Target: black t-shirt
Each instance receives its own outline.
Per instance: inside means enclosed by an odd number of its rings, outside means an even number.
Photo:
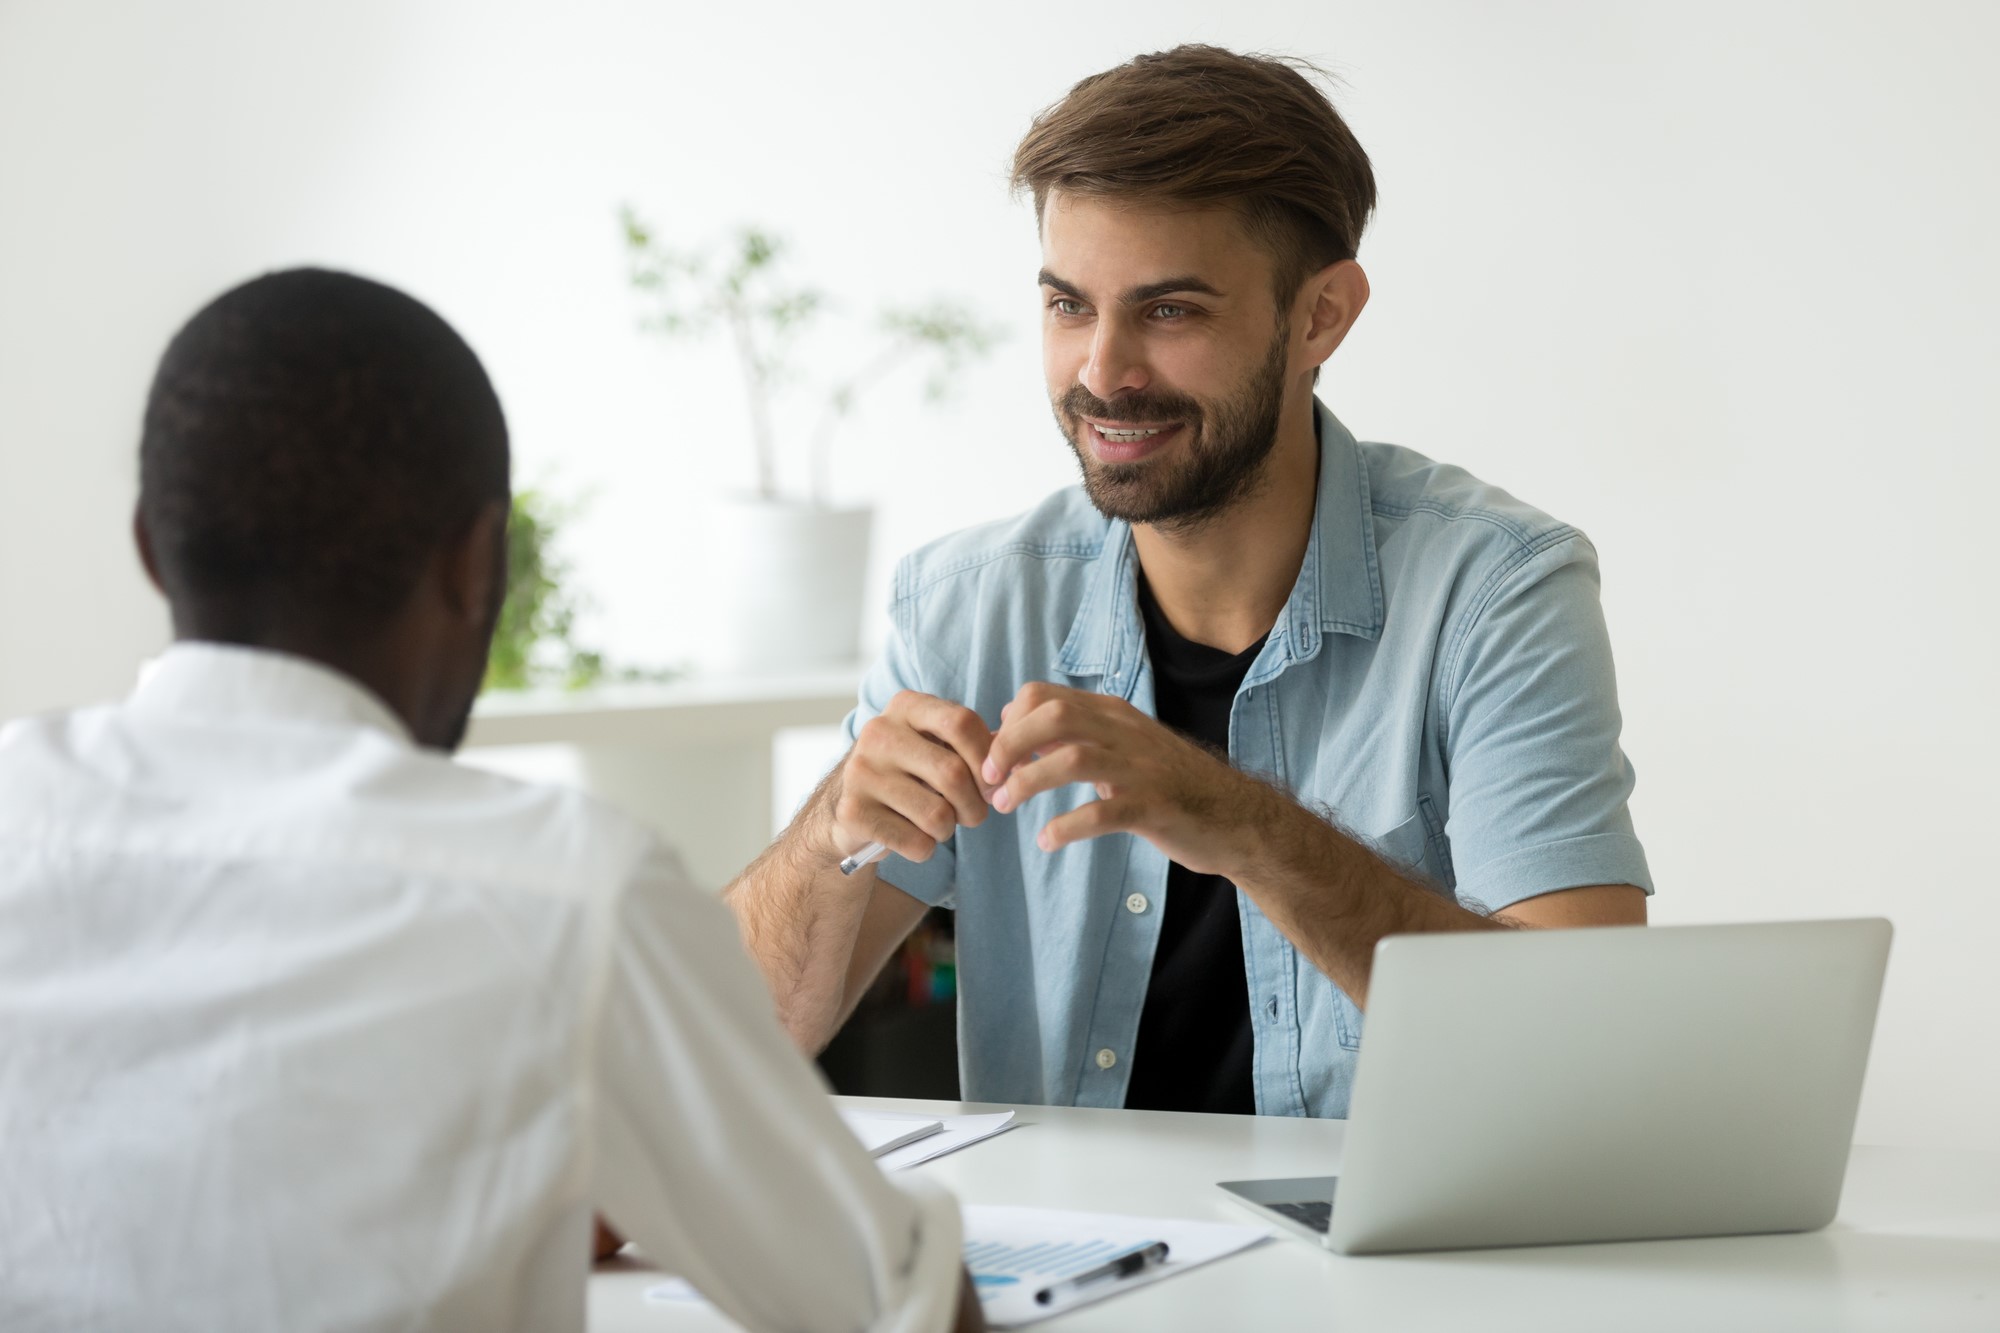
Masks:
[[[1197,874],[1174,862],[1169,871],[1162,924],[1139,1025],[1125,1103],[1128,1108],[1254,1114],[1253,1036],[1235,887],[1219,876]],[[1184,735],[1226,751],[1230,710],[1243,678],[1264,644],[1262,640],[1237,655],[1187,640],[1173,630],[1140,577],[1139,588],[1159,720]]]

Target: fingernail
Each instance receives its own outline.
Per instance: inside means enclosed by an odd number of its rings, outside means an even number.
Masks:
[[[1011,793],[1005,786],[996,789],[993,794],[991,800],[993,808],[1000,813],[1006,813],[1012,808],[1013,800]]]
[[[995,761],[989,757],[985,762],[982,769],[982,774],[986,782],[996,785],[1001,782],[1001,775]]]
[[[1038,834],[1037,844],[1040,849],[1046,852],[1053,851],[1051,834],[1045,829]]]

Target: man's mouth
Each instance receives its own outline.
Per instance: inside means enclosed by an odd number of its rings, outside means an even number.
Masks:
[[[1182,422],[1119,422],[1085,419],[1084,423],[1094,453],[1100,461],[1118,463],[1135,461],[1153,453],[1179,434],[1183,428]]]

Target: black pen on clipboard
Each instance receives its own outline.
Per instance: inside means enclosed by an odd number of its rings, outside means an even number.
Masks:
[[[1050,1305],[1060,1298],[1100,1282],[1128,1277],[1163,1263],[1169,1254],[1169,1245],[1163,1241],[1148,1241],[1097,1266],[1036,1291],[1034,1299],[1038,1305]]]

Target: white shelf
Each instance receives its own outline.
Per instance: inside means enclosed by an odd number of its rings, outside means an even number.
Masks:
[[[548,744],[653,748],[738,741],[766,743],[781,728],[839,723],[854,706],[863,669],[857,664],[797,673],[694,678],[659,684],[610,685],[572,692],[554,690],[487,694],[477,701],[465,744],[470,747]]]

